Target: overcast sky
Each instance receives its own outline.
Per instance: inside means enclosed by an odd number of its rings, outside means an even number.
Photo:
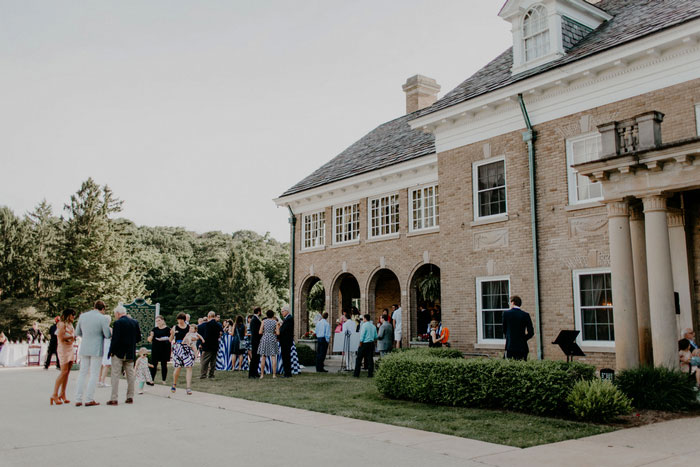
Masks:
[[[23,215],[45,197],[61,215],[63,206],[88,176],[111,187],[124,202],[123,216],[141,225],[181,226],[198,232],[249,229],[288,241],[287,213],[271,200],[378,125],[405,113],[405,97],[400,85],[417,72],[436,79],[442,87],[440,97],[511,45],[509,24],[497,17],[502,0],[286,0],[161,0],[64,1],[0,0],[0,203]]]

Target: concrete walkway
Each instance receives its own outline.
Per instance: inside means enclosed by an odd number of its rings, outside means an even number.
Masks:
[[[685,419],[522,450],[479,441],[238,399],[201,393],[188,396],[180,391],[171,397],[168,387],[160,386],[146,389],[147,393],[137,397],[134,405],[122,405],[125,387],[120,388],[121,399],[118,408],[104,405],[109,396],[110,388],[98,389],[96,399],[103,404],[97,407],[49,406],[49,398],[56,372],[30,369],[0,370],[0,466],[33,466],[45,463],[56,466],[109,465],[119,466],[158,465],[215,465],[295,466],[299,465],[368,466],[380,465],[429,466],[436,464],[443,466],[576,466],[691,465],[700,452],[700,419]]]

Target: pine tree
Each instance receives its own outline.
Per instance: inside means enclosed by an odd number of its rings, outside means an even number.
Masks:
[[[62,274],[61,265],[59,259],[59,248],[62,232],[61,220],[53,215],[51,205],[43,199],[32,212],[27,215],[32,234],[31,239],[33,251],[32,284],[35,297],[47,304],[50,310],[56,311],[55,302],[55,297],[58,292],[58,282]]]
[[[33,291],[32,282],[33,256],[31,232],[29,224],[25,219],[19,219],[9,208],[2,206],[0,210],[0,300],[11,298],[21,298],[30,297]]]

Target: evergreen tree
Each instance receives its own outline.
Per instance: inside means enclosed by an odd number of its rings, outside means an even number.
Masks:
[[[11,209],[3,206],[0,210],[0,300],[11,298],[23,298],[32,296],[33,289],[32,285],[33,255],[31,230],[28,222],[15,216]]]
[[[62,273],[62,268],[58,258],[59,248],[62,232],[61,220],[53,215],[52,207],[43,199],[37,206],[33,212],[28,214],[28,218],[32,233],[33,263],[32,273],[33,277],[33,288],[35,297],[47,304],[50,310],[56,311],[54,300],[55,296],[58,292],[58,282]]]

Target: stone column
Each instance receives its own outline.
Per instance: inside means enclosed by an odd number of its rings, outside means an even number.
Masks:
[[[608,221],[612,278],[613,311],[615,338],[616,366],[618,370],[638,367],[640,359],[633,260],[628,209],[628,203],[624,201],[615,201],[607,204],[609,223]]]
[[[645,220],[646,246],[650,312],[654,364],[672,369],[679,369],[679,359],[678,354],[674,295],[669,237],[668,232],[666,198],[659,195],[651,195],[643,198]]]
[[[631,206],[630,213],[630,230],[634,270],[634,275],[639,343],[640,361],[641,365],[653,365],[651,325],[649,306],[649,295],[647,269],[645,231],[643,208],[641,205]]]
[[[674,292],[679,294],[680,315],[676,315],[678,319],[677,323],[679,332],[677,334],[680,339],[680,334],[684,328],[689,328],[694,329],[694,324],[692,308],[692,287],[691,274],[689,265],[685,226],[685,216],[683,211],[679,209],[669,210],[667,217],[673,277]]]

